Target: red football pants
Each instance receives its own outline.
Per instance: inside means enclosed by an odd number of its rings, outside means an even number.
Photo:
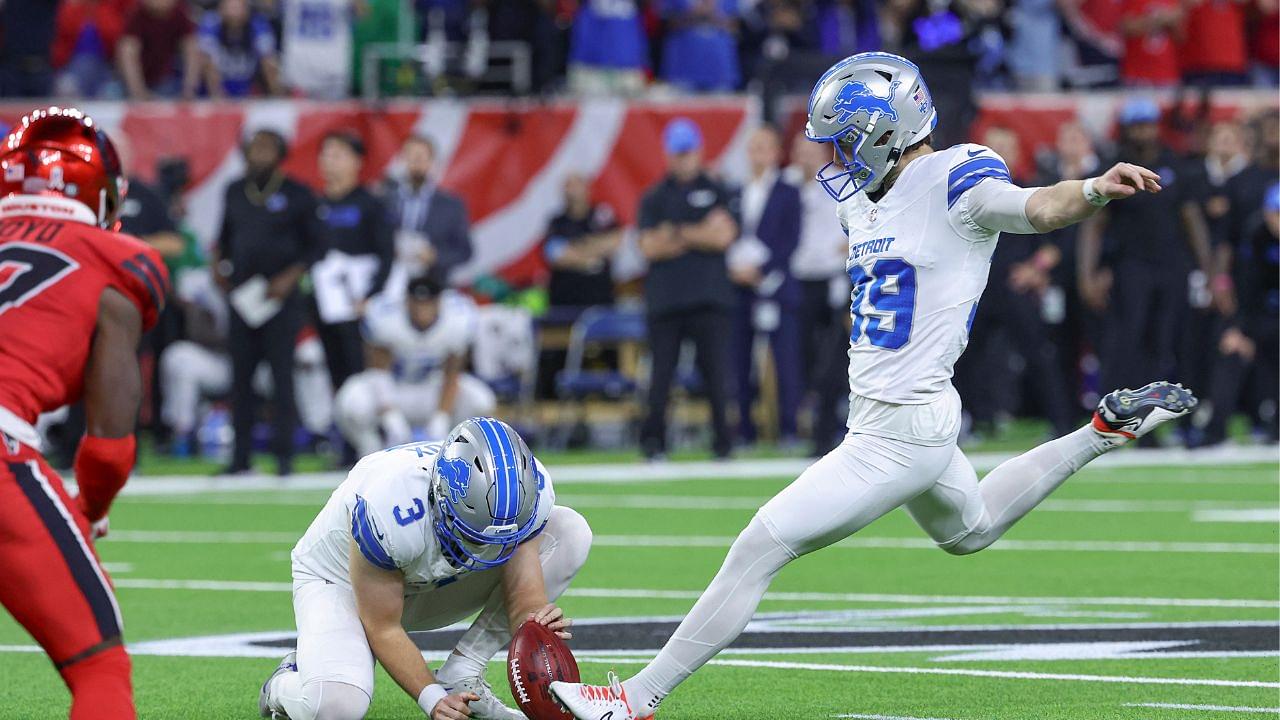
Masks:
[[[122,644],[120,614],[109,579],[91,546],[89,524],[76,503],[68,496],[61,479],[36,451],[0,435],[0,602],[45,650],[72,692],[71,720],[133,720],[136,716],[133,704],[129,660]]]

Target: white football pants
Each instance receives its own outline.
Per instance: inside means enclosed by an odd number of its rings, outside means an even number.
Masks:
[[[355,596],[349,586],[330,583],[295,571],[293,598],[297,628],[297,673],[284,673],[272,683],[269,701],[275,711],[286,713],[290,720],[360,720],[365,715],[374,690],[374,658],[356,610]],[[454,652],[484,664],[506,646],[511,638],[501,585],[501,569],[465,573],[457,581],[407,597],[402,622],[407,631],[436,630],[456,623],[479,611],[479,615],[456,645]],[[585,519],[571,508],[555,506],[538,540],[548,600],[559,598],[587,559],[593,535]]]
[[[411,426],[425,426],[437,411],[444,376],[442,371],[433,372],[422,383],[396,383],[389,372],[382,370],[367,370],[350,377],[339,390],[335,399],[335,421],[343,436],[361,456],[410,441]],[[469,374],[461,374],[458,389],[448,426],[442,432],[447,433],[457,422],[470,417],[492,415],[497,403],[496,396],[488,384]]]

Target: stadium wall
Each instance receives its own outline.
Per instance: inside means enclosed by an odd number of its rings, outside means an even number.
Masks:
[[[244,172],[239,146],[245,135],[259,128],[279,129],[291,140],[291,153],[285,169],[303,180],[318,186],[316,159],[319,141],[330,129],[352,129],[364,135],[369,152],[363,175],[369,182],[398,171],[396,155],[407,136],[420,132],[433,138],[438,148],[437,172],[443,187],[464,196],[469,206],[476,254],[461,273],[463,281],[491,272],[521,275],[520,267],[537,262],[537,250],[546,222],[560,205],[563,175],[576,171],[593,177],[597,199],[611,203],[626,223],[633,222],[638,197],[664,172],[660,130],[669,119],[682,115],[693,118],[704,129],[707,159],[729,179],[745,176],[745,138],[762,114],[754,96],[669,101],[627,101],[606,98],[546,103],[476,100],[395,101],[375,104],[269,100],[240,103],[86,103],[81,106],[110,132],[127,136],[137,177],[150,181],[158,160],[181,157],[189,163],[191,183],[187,193],[187,223],[203,241],[211,241],[218,229],[224,185]],[[1076,117],[1099,134],[1108,134],[1115,109],[1125,94],[984,95],[975,130],[997,123],[1019,132],[1027,159],[1041,146],[1051,144],[1059,124]],[[1276,95],[1271,91],[1218,92],[1206,107],[1211,117],[1227,117],[1277,105]],[[30,106],[0,103],[0,121],[12,125]],[[802,129],[803,98],[785,113],[787,130]],[[1199,101],[1169,99],[1165,103],[1195,113]]]

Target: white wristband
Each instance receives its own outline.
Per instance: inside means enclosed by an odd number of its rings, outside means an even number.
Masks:
[[[440,700],[444,699],[448,694],[447,690],[440,684],[432,684],[425,687],[418,697],[417,700],[419,706],[429,718],[432,714],[433,710]]]
[[[1082,188],[1083,195],[1086,201],[1091,205],[1097,207],[1101,207],[1106,205],[1110,202],[1110,198],[1108,198],[1096,191],[1094,187],[1096,178],[1089,178],[1084,181]]]

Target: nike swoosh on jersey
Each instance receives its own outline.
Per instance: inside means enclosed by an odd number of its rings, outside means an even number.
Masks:
[[[981,149],[977,150],[969,150],[965,153],[970,157],[974,157],[982,153],[984,151]]]

